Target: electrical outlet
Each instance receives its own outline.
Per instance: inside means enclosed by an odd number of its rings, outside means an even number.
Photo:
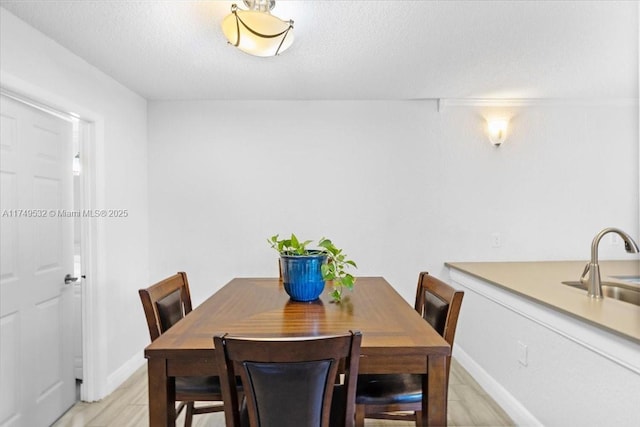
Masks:
[[[622,240],[617,234],[613,233],[609,233],[609,242],[611,246],[619,246],[622,241]]]
[[[502,245],[502,239],[501,234],[496,232],[491,234],[491,246],[494,248],[500,248]]]
[[[522,342],[518,341],[517,343],[518,347],[518,361],[521,365],[525,367],[528,366],[528,346]]]

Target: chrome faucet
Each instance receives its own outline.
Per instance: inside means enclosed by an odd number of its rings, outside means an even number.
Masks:
[[[598,261],[598,245],[603,236],[612,232],[617,234],[623,239],[626,253],[636,253],[640,252],[638,245],[634,241],[628,234],[621,230],[616,228],[610,227],[602,230],[593,239],[591,247],[591,260],[586,266],[584,271],[580,279],[582,283],[586,283],[589,297],[598,299],[603,297],[601,283],[601,279]]]

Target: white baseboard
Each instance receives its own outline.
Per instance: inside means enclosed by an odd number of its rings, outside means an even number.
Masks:
[[[522,426],[541,427],[544,425],[532,414],[512,395],[499,383],[491,376],[457,344],[453,350],[453,356],[460,364],[480,385],[487,393],[511,418],[517,426]]]
[[[137,353],[115,371],[107,376],[106,395],[110,394],[132,375],[136,371],[147,361],[143,356],[143,351],[141,350],[136,352]]]

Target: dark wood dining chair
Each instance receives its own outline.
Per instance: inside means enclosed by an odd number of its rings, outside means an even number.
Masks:
[[[273,338],[215,335],[214,340],[218,370],[220,374],[225,406],[226,427],[252,426],[256,427],[352,427],[355,420],[355,392],[362,335],[358,332],[350,332],[345,334],[329,336]],[[234,378],[238,375],[241,379],[244,392],[244,401],[240,404]],[[344,376],[341,382],[340,363],[344,363]]]
[[[151,341],[155,340],[192,310],[192,305],[186,272],[179,272],[145,289],[140,289],[139,292],[148,325]],[[185,427],[191,427],[193,415],[223,411],[224,407],[219,377],[209,377],[175,377],[175,400],[181,402],[177,409],[177,415],[186,407],[185,420]],[[195,406],[195,401],[216,401],[220,403],[204,406]]]
[[[421,425],[422,413],[422,376],[418,374],[368,374],[359,376],[358,380],[356,398],[356,427],[363,427],[365,418],[415,421],[417,426]],[[453,347],[456,328],[464,292],[457,290],[426,272],[421,272],[419,276],[414,309]],[[450,368],[451,358],[447,357],[446,381],[447,387]]]

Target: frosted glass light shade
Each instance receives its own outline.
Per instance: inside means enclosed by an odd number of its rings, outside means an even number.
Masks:
[[[284,21],[266,12],[250,10],[246,11],[232,7],[232,13],[224,18],[222,22],[222,31],[229,42],[244,52],[256,56],[265,57],[274,56],[283,52],[291,46],[294,40],[293,31],[293,21]]]
[[[491,143],[496,146],[500,146],[505,140],[508,126],[508,120],[498,119],[488,121],[487,126],[488,135]]]

